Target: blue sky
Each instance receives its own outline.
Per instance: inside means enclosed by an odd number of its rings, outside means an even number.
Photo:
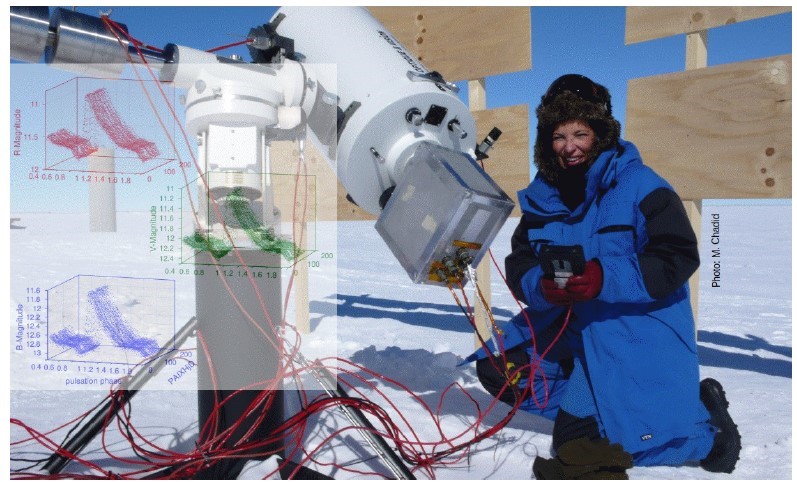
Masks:
[[[495,107],[524,103],[535,106],[548,84],[561,74],[571,72],[582,73],[609,87],[615,99],[614,103],[619,120],[624,120],[626,83],[629,79],[684,70],[685,36],[681,35],[625,46],[625,7],[532,7],[532,67],[530,71],[500,75],[488,80],[488,107]],[[267,22],[277,7],[79,7],[79,11],[91,14],[112,9],[112,18],[128,25],[131,34],[156,46],[162,46],[170,42],[202,49],[208,49],[244,38],[249,28]],[[709,66],[790,53],[792,36],[791,14],[783,14],[709,30]],[[239,47],[224,52],[237,53],[248,59],[247,48]]]
[[[625,46],[625,7],[532,7],[532,67],[530,71],[500,75],[487,79],[488,107],[499,107],[527,102],[533,108],[550,82],[563,73],[582,73],[607,86],[612,93],[616,115],[622,123],[625,115],[625,90],[629,79],[679,71],[683,70],[685,59],[685,36],[681,35]],[[195,7],[191,8],[169,7],[79,7],[80,11],[91,14],[112,9],[112,18],[127,25],[132,35],[156,46],[162,46],[169,42],[181,44],[200,49],[207,49],[244,39],[249,28],[267,22],[277,7]],[[791,14],[782,14],[709,30],[709,65],[714,65],[791,53],[792,34]],[[248,52],[244,46],[224,52],[239,54],[248,59]]]
[[[686,37],[682,35],[625,46],[625,7],[532,7],[532,70],[505,74],[486,79],[488,109],[524,103],[529,105],[530,144],[533,145],[536,122],[534,111],[540,97],[552,80],[565,73],[581,73],[608,87],[613,97],[614,114],[624,125],[627,83],[630,79],[684,70]],[[111,19],[126,24],[132,36],[160,48],[170,42],[200,49],[208,49],[244,39],[250,28],[267,22],[277,7],[115,7],[77,7],[80,12],[95,15],[101,11],[112,10]],[[791,53],[792,37],[791,13],[710,29],[708,40],[708,63],[714,65]],[[237,53],[249,59],[246,47],[238,47],[221,52],[225,54]],[[17,180],[12,173],[12,191]],[[465,91],[466,83],[460,82]]]

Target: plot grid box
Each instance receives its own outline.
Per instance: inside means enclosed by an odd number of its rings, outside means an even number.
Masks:
[[[175,332],[175,280],[106,276],[78,275],[47,290],[47,359],[55,361],[71,361],[101,363],[137,364],[156,355],[162,347],[174,348]]]
[[[44,170],[112,174],[145,174],[177,159],[174,146],[176,122],[169,105],[174,105],[175,91],[172,87],[152,81],[102,79],[86,77],[76,77],[45,91],[45,113]],[[115,167],[110,171],[92,170],[88,163],[88,157],[100,148],[114,149]]]
[[[282,263],[267,265],[255,264],[248,267],[279,269],[292,267],[318,250],[318,213],[320,206],[318,176],[310,174],[296,174],[273,172],[222,172],[210,171],[199,177],[180,188],[180,264],[192,264],[217,267],[243,267],[231,249],[247,249],[260,247],[263,251],[283,254]],[[186,241],[198,232],[210,239],[210,243],[218,249],[214,260],[202,262],[195,258],[200,250]],[[204,183],[211,185],[236,185],[245,187],[237,189],[229,188],[217,189],[212,200],[206,193]],[[262,182],[271,195],[262,195],[261,189],[251,189],[245,186],[257,186]],[[263,221],[264,212],[271,209],[273,213],[273,223]],[[262,241],[266,236],[274,239],[271,247]],[[305,246],[294,249],[300,240]],[[304,220],[304,227],[293,225]],[[269,260],[278,258],[264,257]]]

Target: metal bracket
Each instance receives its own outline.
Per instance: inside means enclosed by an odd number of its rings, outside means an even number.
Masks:
[[[407,77],[412,81],[427,81],[435,83],[439,87],[450,91],[455,94],[459,92],[459,87],[452,83],[445,81],[441,74],[436,71],[431,71],[423,74],[412,71],[407,71]]]

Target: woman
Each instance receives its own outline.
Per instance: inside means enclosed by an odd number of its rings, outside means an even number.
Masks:
[[[710,471],[732,472],[740,452],[740,436],[727,410],[728,403],[719,382],[709,379],[699,382],[696,342],[687,281],[699,264],[697,241],[679,197],[668,183],[643,164],[636,146],[620,138],[620,124],[612,117],[609,90],[583,76],[570,73],[553,82],[537,109],[538,125],[534,157],[538,172],[530,186],[518,193],[523,215],[512,239],[512,251],[505,261],[510,290],[528,307],[515,318],[503,335],[504,356],[486,357],[482,350],[476,371],[486,389],[511,405],[521,397],[520,408],[554,420],[553,459],[536,458],[533,469],[537,478],[627,478],[625,470],[633,465],[680,465],[694,460]],[[570,246],[572,276],[554,280],[540,254],[553,246]],[[583,269],[577,257],[583,251]]]

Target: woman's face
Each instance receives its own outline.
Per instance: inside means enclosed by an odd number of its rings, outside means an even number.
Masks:
[[[586,122],[579,120],[572,120],[560,124],[555,127],[552,137],[552,147],[561,168],[565,170],[584,164],[589,160],[591,152],[594,146],[596,138],[595,132]]]

